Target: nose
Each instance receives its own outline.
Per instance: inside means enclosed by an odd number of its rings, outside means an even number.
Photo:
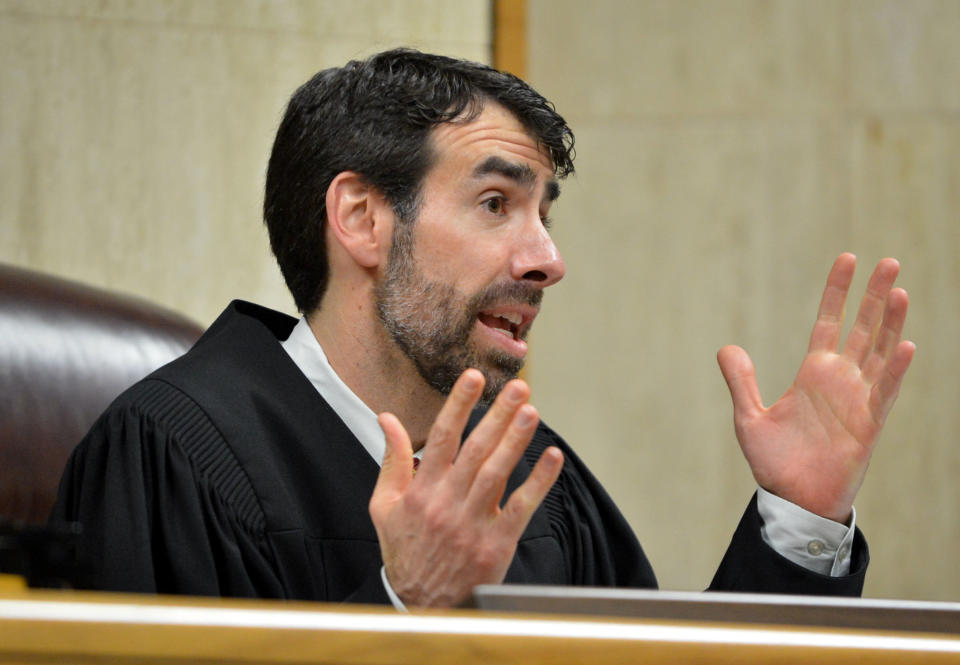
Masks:
[[[512,275],[513,279],[533,281],[541,288],[545,288],[561,280],[565,274],[565,264],[559,251],[540,218],[537,214],[534,219],[524,225],[518,251],[515,253],[512,265]]]

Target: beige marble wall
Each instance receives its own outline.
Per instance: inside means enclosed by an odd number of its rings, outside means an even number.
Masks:
[[[857,252],[865,266],[890,253],[904,260],[902,282],[913,295],[908,332],[919,352],[857,505],[874,554],[867,595],[960,600],[959,416],[960,340],[960,3],[955,0],[687,0],[683,2],[529,0],[529,79],[558,105],[577,131],[579,176],[569,182],[555,212],[555,234],[568,260],[568,277],[550,293],[534,336],[531,378],[536,400],[548,420],[569,438],[618,500],[646,546],[665,588],[705,587],[753,484],[732,433],[728,396],[713,355],[722,344],[738,342],[752,353],[768,403],[787,387],[802,355],[823,279],[833,257],[843,249]],[[318,69],[400,43],[485,61],[489,57],[490,11],[486,1],[44,0],[0,0],[0,259],[150,297],[208,323],[234,296],[292,310],[260,223],[263,175],[272,136],[290,92]]]
[[[208,324],[231,298],[247,298],[289,311],[294,309],[269,250],[260,214],[265,167],[274,132],[290,93],[317,70],[393,46],[406,45],[486,61],[490,52],[491,14],[487,0],[371,0],[344,2],[321,0],[0,0],[0,261],[31,267],[152,298]]]
[[[547,298],[533,338],[531,377],[535,399],[547,419],[570,439],[611,491],[640,536],[666,589],[706,587],[754,484],[733,436],[730,401],[714,355],[727,342],[745,346],[757,365],[761,390],[768,405],[787,388],[802,358],[825,275],[835,255],[849,249],[860,256],[856,301],[873,263],[887,254],[903,260],[901,283],[913,296],[907,333],[919,350],[857,502],[860,524],[871,542],[873,560],[865,594],[872,596],[960,600],[960,408],[960,39],[960,3],[955,0],[686,0],[682,2],[529,0],[529,79],[565,114],[577,133],[578,169],[555,209],[555,236],[567,258],[568,276]]]

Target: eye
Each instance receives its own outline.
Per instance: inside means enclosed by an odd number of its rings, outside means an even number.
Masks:
[[[550,217],[546,215],[541,215],[541,222],[545,229],[549,231],[553,225],[553,221]]]
[[[504,198],[500,196],[496,196],[486,200],[483,205],[486,207],[487,211],[495,215],[503,215],[505,211],[506,202]]]

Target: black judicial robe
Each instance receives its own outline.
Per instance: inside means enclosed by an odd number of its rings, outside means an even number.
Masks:
[[[188,353],[130,388],[107,409],[70,457],[50,521],[78,521],[83,526],[77,587],[103,590],[389,603],[380,578],[381,560],[377,538],[367,507],[380,468],[278,344],[290,334],[296,319],[249,303],[235,300]],[[542,422],[529,448],[508,481],[508,492],[522,483],[547,445],[559,445],[566,458],[560,478],[526,527],[506,582],[655,588],[657,581],[636,537],[606,492],[564,441]],[[829,594],[859,594],[867,562],[866,544],[857,532],[851,576],[836,579],[812,573],[779,556],[762,541],[755,499],[750,503],[710,588],[714,589]]]

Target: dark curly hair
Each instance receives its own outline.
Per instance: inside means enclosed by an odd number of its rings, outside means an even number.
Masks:
[[[551,159],[557,178],[573,173],[573,133],[551,103],[517,77],[478,63],[398,48],[318,73],[293,94],[278,130],[267,170],[264,210],[271,246],[298,309],[306,314],[319,306],[329,277],[324,234],[326,190],[338,173],[354,170],[387,198],[400,220],[410,221],[416,218],[421,183],[433,161],[426,141],[434,126],[456,119],[470,120],[478,116],[487,100],[495,101],[513,113]]]

